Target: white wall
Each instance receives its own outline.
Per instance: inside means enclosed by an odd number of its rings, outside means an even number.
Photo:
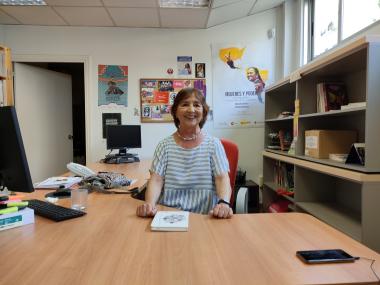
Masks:
[[[3,42],[11,48],[14,55],[22,55],[31,54],[44,56],[58,55],[86,55],[90,57],[90,67],[89,90],[91,97],[89,104],[89,115],[90,121],[85,123],[90,132],[90,145],[88,162],[96,161],[103,157],[107,152],[102,134],[102,112],[121,112],[123,124],[140,124],[140,116],[134,116],[134,108],[140,109],[139,92],[139,78],[167,78],[166,71],[168,67],[176,68],[176,55],[189,55],[193,57],[193,62],[205,62],[208,95],[207,100],[212,107],[211,47],[211,43],[252,43],[257,46],[258,52],[257,56],[266,61],[267,65],[262,67],[270,71],[268,83],[274,83],[276,47],[275,39],[267,40],[267,30],[276,26],[276,11],[273,9],[256,15],[205,30],[192,30],[174,29],[168,30],[148,29],[70,27],[14,26],[4,26]],[[214,129],[212,122],[208,122],[204,128],[214,136],[229,138],[238,143],[241,154],[239,164],[243,169],[247,170],[247,177],[257,181],[257,177],[262,171],[263,128],[243,129]],[[129,65],[129,104],[128,108],[118,107],[97,107],[97,68],[97,64]],[[143,146],[139,153],[141,158],[150,158],[158,141],[172,133],[175,129],[173,124],[142,124],[142,134]]]

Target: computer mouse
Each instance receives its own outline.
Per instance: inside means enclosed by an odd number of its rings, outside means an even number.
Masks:
[[[140,159],[138,157],[134,157],[134,161],[136,162],[140,162]]]
[[[63,190],[59,190],[52,192],[46,194],[45,197],[50,197],[62,199],[63,198],[67,198],[71,197],[71,190],[69,189],[65,189]]]

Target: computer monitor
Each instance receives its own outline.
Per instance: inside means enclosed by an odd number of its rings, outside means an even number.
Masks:
[[[128,149],[133,148],[141,148],[141,125],[109,125],[106,130],[107,140],[107,149],[113,150],[118,148],[119,152],[119,156],[127,156]]]
[[[33,192],[34,190],[27,160],[22,139],[15,108],[12,106],[6,106],[4,107],[0,107],[0,187],[2,191],[7,187],[9,191],[26,192]]]

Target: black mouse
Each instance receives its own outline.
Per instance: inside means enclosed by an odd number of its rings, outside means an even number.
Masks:
[[[71,190],[69,189],[58,189],[57,191],[51,192],[46,194],[45,197],[50,197],[62,199],[60,198],[67,198],[71,197]]]

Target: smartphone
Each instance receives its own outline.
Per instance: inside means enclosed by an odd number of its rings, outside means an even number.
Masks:
[[[346,252],[340,249],[330,249],[328,250],[317,250],[301,251],[297,251],[296,254],[302,261],[309,264],[326,263],[349,262],[353,262],[357,259]]]

